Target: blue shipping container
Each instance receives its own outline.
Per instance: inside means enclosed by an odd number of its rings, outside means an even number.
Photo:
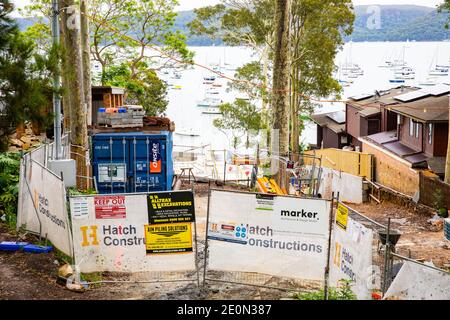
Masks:
[[[125,133],[105,133],[97,134],[92,137],[93,153],[93,171],[99,193],[102,194],[125,193],[135,193],[159,191],[167,191],[171,190],[174,173],[173,168],[172,152],[173,148],[173,137],[171,132],[164,131],[156,134],[151,134],[139,132]]]

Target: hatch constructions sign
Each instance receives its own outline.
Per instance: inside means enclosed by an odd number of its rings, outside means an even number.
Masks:
[[[322,199],[307,199],[212,190],[210,200],[208,234],[209,255],[208,264],[208,270],[247,272],[254,272],[282,277],[312,280],[323,280],[326,263],[330,207],[330,202]]]
[[[156,194],[88,196],[72,197],[70,201],[73,231],[75,262],[80,265],[81,272],[99,272],[103,271],[118,272],[173,271],[188,271],[195,270],[195,257],[192,247],[192,223],[195,219],[195,213],[192,199],[192,207],[188,208],[184,203],[182,214],[179,218],[173,211],[156,223],[153,215],[149,215],[148,199],[167,199],[163,194],[155,193]],[[185,212],[190,212],[191,216],[185,223],[166,221],[165,218],[176,219],[181,218],[185,219]],[[178,199],[178,195],[174,191],[171,196]],[[192,192],[182,192],[187,197]]]

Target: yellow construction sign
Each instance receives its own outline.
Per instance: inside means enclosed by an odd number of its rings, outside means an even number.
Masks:
[[[348,216],[349,211],[348,208],[347,208],[341,204],[339,204],[337,209],[336,220],[336,224],[344,230],[348,229],[347,228]]]
[[[146,250],[147,254],[153,254],[180,253],[191,252],[193,251],[192,238],[192,232],[191,223],[173,223],[171,224],[166,224],[146,225],[145,228]]]

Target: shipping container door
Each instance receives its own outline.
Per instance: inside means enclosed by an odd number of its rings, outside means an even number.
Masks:
[[[127,192],[127,142],[125,138],[121,137],[107,137],[100,139],[95,139],[94,144],[94,176],[97,177],[97,186],[100,194],[119,193]]]
[[[166,167],[167,163],[166,154],[166,139],[157,139],[144,136],[140,137],[138,136],[130,139],[129,143],[128,176],[128,191],[133,193],[157,191],[165,191],[167,187],[166,184],[166,177],[167,171]]]

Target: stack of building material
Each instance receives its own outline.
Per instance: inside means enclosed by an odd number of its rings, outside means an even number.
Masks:
[[[262,177],[264,178],[259,178],[257,181],[257,186],[260,192],[265,193],[280,195],[288,195],[287,191],[283,189],[280,188],[274,179],[269,179],[266,177]]]
[[[144,125],[143,119],[145,115],[145,111],[142,106],[129,105],[121,107],[117,108],[100,108],[97,117],[97,121],[98,125],[102,125],[107,126],[113,128],[128,128],[143,127]]]
[[[8,149],[9,152],[15,152],[26,151],[34,148],[42,144],[46,139],[45,134],[36,135],[34,134],[30,124],[26,124],[24,133],[22,134],[15,132],[9,136],[9,142],[10,146]]]

